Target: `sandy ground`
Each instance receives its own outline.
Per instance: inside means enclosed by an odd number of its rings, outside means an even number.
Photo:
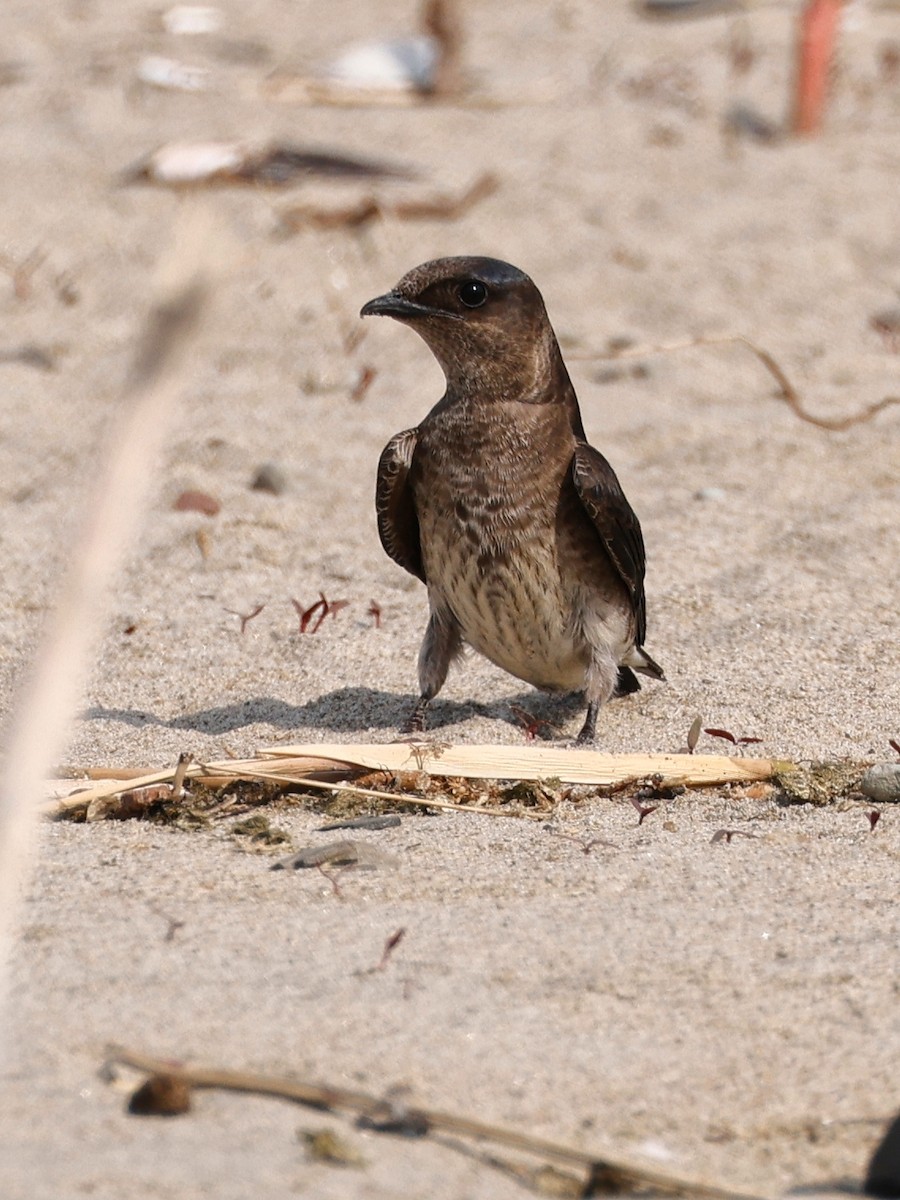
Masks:
[[[169,764],[180,751],[218,758],[276,741],[390,740],[412,699],[425,594],[381,553],[371,504],[375,461],[389,435],[416,422],[440,393],[440,372],[415,336],[389,322],[370,322],[358,347],[345,349],[359,306],[417,263],[447,253],[489,253],[524,267],[539,284],[569,359],[591,440],[610,457],[643,524],[648,553],[649,648],[670,678],[602,712],[597,744],[607,750],[680,750],[692,719],[762,739],[761,754],[887,760],[899,731],[900,410],[838,434],[798,421],[752,354],[735,346],[649,356],[618,377],[583,356],[621,337],[645,345],[723,333],[752,337],[774,354],[815,412],[835,416],[897,391],[898,358],[869,318],[897,304],[900,285],[900,93],[886,50],[900,42],[897,10],[854,5],[826,134],[812,143],[735,141],[722,134],[722,115],[739,99],[778,122],[787,110],[795,4],[773,3],[685,24],[646,24],[622,3],[465,5],[469,81],[497,106],[344,109],[293,106],[260,91],[272,71],[302,71],[353,38],[415,25],[410,4],[305,3],[222,3],[222,34],[197,40],[162,34],[152,4],[11,5],[0,14],[1,350],[32,342],[52,354],[55,370],[1,362],[0,707],[7,713],[53,598],[151,291],[152,274],[185,201],[165,189],[116,186],[120,170],[173,137],[270,138],[388,158],[420,169],[424,181],[382,189],[387,195],[459,190],[485,169],[498,172],[499,191],[454,222],[386,220],[356,231],[281,233],[279,213],[303,199],[353,200],[368,184],[215,189],[204,199],[226,246],[211,315],[197,341],[151,509],[120,586],[67,758],[75,764]],[[98,1078],[105,1043],[382,1091],[581,1145],[642,1154],[674,1170],[768,1192],[859,1177],[884,1121],[897,1107],[900,814],[887,808],[873,834],[860,804],[796,808],[726,792],[678,797],[640,825],[627,797],[564,806],[550,825],[465,815],[405,817],[401,828],[367,836],[399,859],[398,868],[344,876],[339,896],[318,873],[275,873],[225,827],[191,833],[139,824],[43,826],[39,862],[23,903],[3,1066],[0,1170],[4,1198],[64,1197],[514,1197],[523,1189],[475,1154],[338,1127],[366,1161],[358,1170],[310,1162],[297,1135],[330,1120],[277,1101],[205,1093],[181,1121],[128,1118],[122,1088]],[[576,732],[581,715],[471,657],[451,679],[433,715],[444,740],[522,742],[515,703]],[[147,52],[210,68],[210,91],[182,95],[139,87],[135,67]],[[292,598],[308,606],[320,592],[350,604],[313,635],[300,635]],[[215,519],[171,511],[184,487],[204,488],[223,503]],[[280,463],[290,486],[279,497],[248,489],[264,461]],[[291,809],[274,817],[300,843],[316,840],[317,816]],[[369,972],[397,928],[406,934],[384,971]],[[378,372],[362,400],[350,396],[363,367]],[[560,833],[609,841],[587,853]],[[242,636],[235,614],[266,604]],[[724,826],[756,835],[711,845]]]

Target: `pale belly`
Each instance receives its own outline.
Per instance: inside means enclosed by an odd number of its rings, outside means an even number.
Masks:
[[[574,494],[569,477],[572,447],[547,422],[568,420],[564,412],[517,404],[507,413],[498,405],[486,432],[468,411],[464,420],[452,409],[434,417],[416,452],[414,490],[424,568],[433,609],[447,609],[455,617],[465,642],[499,667],[534,686],[557,691],[598,690],[598,678],[611,689],[618,665],[632,641],[630,604]],[[542,446],[556,447],[553,455],[544,455]]]
[[[505,553],[487,556],[464,551],[462,540],[451,542],[439,537],[431,541],[426,552],[426,571],[435,599],[446,604],[455,617],[468,644],[507,672],[537,687],[568,692],[583,689],[591,655],[571,596],[566,595],[560,578],[553,546],[547,541],[530,540],[505,548]]]

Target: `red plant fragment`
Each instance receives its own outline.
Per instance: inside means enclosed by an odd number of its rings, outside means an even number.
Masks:
[[[510,705],[509,709],[513,716],[522,724],[526,740],[535,740],[540,730],[546,728],[552,732],[556,731],[556,727],[549,721],[539,718],[517,705]]]
[[[373,599],[372,599],[366,614],[373,618],[375,629],[381,629],[381,624],[382,610],[380,605]]]
[[[873,832],[881,817],[881,813],[880,810],[871,810],[866,813],[866,815],[869,821],[871,831]]]
[[[712,844],[718,843],[723,841],[727,844],[731,844],[733,837],[742,837],[750,839],[756,839],[758,835],[746,831],[734,829],[720,829],[714,833],[711,839]]]
[[[704,731],[707,735],[726,740],[735,745],[760,744],[764,739],[757,737],[747,736],[737,737],[728,730],[713,728],[705,728]]]
[[[199,490],[186,490],[179,495],[173,504],[173,511],[197,512],[210,517],[217,515],[221,508],[220,502],[212,496]]]
[[[710,736],[726,740],[736,745],[737,741],[736,737],[730,732],[724,729],[710,728],[705,728],[703,732]]]
[[[320,592],[318,601],[304,610],[296,598],[291,601],[300,618],[300,633],[316,633],[328,615],[334,615],[349,604],[349,600],[338,600],[329,602],[325,597],[324,593]],[[315,623],[311,625],[315,616]]]
[[[631,802],[638,814],[638,827],[642,824],[645,818],[657,811],[658,806],[652,806],[646,807],[641,804],[637,797],[631,796]]]
[[[400,927],[386,939],[381,958],[375,969],[380,971],[384,970],[393,951],[403,938],[406,932],[405,927]]]
[[[320,599],[310,606],[304,609],[297,600],[292,598],[292,604],[300,618],[299,631],[302,634],[306,633],[311,621],[315,615],[321,611],[323,620],[327,609],[327,601],[322,593],[320,593]],[[321,621],[321,619],[313,629],[313,633],[317,630]]]
[[[889,744],[894,751],[900,756],[900,742],[896,739],[889,739]]]
[[[357,381],[350,392],[350,400],[357,403],[363,399],[377,375],[377,371],[372,366],[363,366],[360,371],[359,377]]]
[[[262,612],[265,607],[265,603],[259,605],[247,614],[244,614],[238,611],[229,609],[225,609],[226,612],[239,618],[240,622],[240,631],[242,635],[245,631],[248,623]]]

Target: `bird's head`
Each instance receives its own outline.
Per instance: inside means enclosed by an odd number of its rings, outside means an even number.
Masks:
[[[539,290],[525,273],[502,261],[484,257],[451,257],[428,262],[407,273],[391,291],[368,302],[359,315],[387,315],[415,329],[429,346],[444,371],[450,394],[476,394],[483,399],[517,399],[539,401],[551,389],[560,369],[564,372],[556,340]]]

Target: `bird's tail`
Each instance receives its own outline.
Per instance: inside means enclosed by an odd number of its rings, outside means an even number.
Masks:
[[[638,672],[664,682],[666,678],[664,671],[652,658],[643,647],[635,645],[631,648],[622,661],[620,672],[629,667]]]

